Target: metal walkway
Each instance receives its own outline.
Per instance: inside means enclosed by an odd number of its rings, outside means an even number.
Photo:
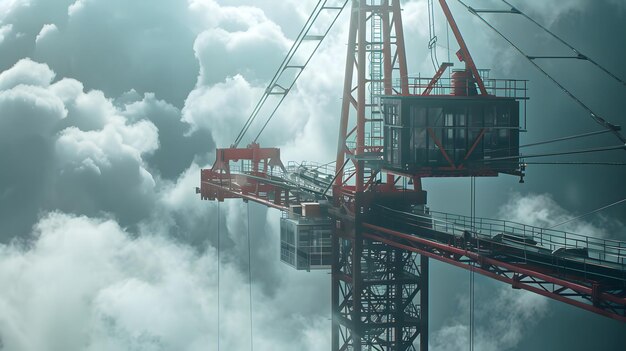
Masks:
[[[523,289],[618,320],[626,322],[626,242],[543,228],[510,221],[471,217],[432,211],[406,211],[375,205],[368,213],[366,222],[361,224],[364,229],[364,239],[415,252],[421,255],[476,272],[511,285],[514,289]],[[231,175],[203,183],[217,196],[222,198],[241,198],[261,203],[285,211],[291,203],[328,199],[329,193],[323,193],[330,183],[332,175],[331,166],[308,163],[291,164],[284,170],[276,170],[263,174],[251,171],[246,163],[242,162],[239,167],[231,167]],[[267,185],[284,189],[279,203],[273,192],[266,190]],[[254,188],[249,187],[251,182],[258,183]]]
[[[515,288],[524,289],[619,320],[626,321],[626,242],[599,238],[561,231],[542,228],[509,221],[464,216],[430,211],[416,213],[396,210],[378,205],[375,214],[365,225],[367,238],[383,242],[396,247],[411,250],[435,259],[477,272],[495,279],[511,284]]]

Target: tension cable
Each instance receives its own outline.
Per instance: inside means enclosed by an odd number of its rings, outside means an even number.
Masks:
[[[561,43],[566,46],[573,51],[576,56],[569,58],[573,58],[587,61],[589,62],[623,85],[626,86],[626,82],[610,71],[606,68],[595,61],[588,56],[583,54],[577,49],[563,39],[535,20],[522,11],[515,7],[506,0],[501,0],[506,4],[512,8],[512,12],[521,15],[534,24],[543,30],[554,38]]]
[[[456,0],[471,13],[476,16],[486,25],[508,43],[525,58],[530,63],[547,78],[551,81],[581,107],[589,113],[591,118],[597,123],[613,133],[622,143],[626,143],[626,138],[620,133],[621,127],[613,124],[609,122],[597,114],[581,100],[546,71],[537,64],[534,57],[528,55],[510,39],[497,29],[483,17],[473,8],[464,3],[463,0]]]
[[[608,208],[612,207],[621,203],[626,202],[626,198],[623,199],[608,205],[599,208],[594,210],[578,216],[565,221],[549,227],[544,228],[547,229],[552,229],[559,226],[569,223],[573,221],[587,216],[598,212]]]

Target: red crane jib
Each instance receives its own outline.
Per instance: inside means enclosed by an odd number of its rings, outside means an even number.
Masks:
[[[288,190],[281,186],[270,182],[272,171],[277,168],[285,172],[285,168],[280,158],[280,148],[261,148],[258,143],[253,143],[244,148],[230,148],[216,149],[216,159],[211,169],[201,169],[201,186],[195,190],[201,195],[203,200],[215,200],[222,201],[227,198],[242,198],[246,200],[253,200],[280,209],[285,209],[288,201]],[[231,172],[231,162],[240,162],[235,173]]]

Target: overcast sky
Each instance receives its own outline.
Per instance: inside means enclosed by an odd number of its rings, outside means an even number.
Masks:
[[[200,170],[211,165],[215,148],[229,146],[315,5],[316,0],[0,0],[0,351],[151,350],[217,350],[217,232],[221,232],[221,345],[224,350],[249,350],[248,227],[251,234],[254,343],[256,350],[328,350],[330,342],[330,280],[327,272],[296,272],[279,262],[278,211],[234,200],[219,204],[201,201],[195,193]],[[479,277],[476,294],[477,350],[621,350],[626,342],[626,325]],[[525,184],[510,176],[477,180],[478,215],[548,226],[626,197],[626,167],[568,166],[530,166]],[[335,153],[347,36],[347,17],[345,12],[261,139],[262,145],[282,147],[283,161],[331,161]],[[589,116],[458,4],[449,1],[479,67],[492,68],[492,77],[529,79],[528,130],[522,137],[523,143],[599,130]],[[626,80],[626,3],[621,0],[535,0],[512,2],[621,78]],[[431,277],[431,349],[458,350],[468,347],[468,272],[433,262]],[[554,61],[541,64],[601,115],[616,124],[626,125],[626,88],[587,63]],[[427,76],[433,73],[428,54],[428,20],[425,0],[403,1],[410,73]],[[519,18],[502,15],[488,18],[531,54],[569,54],[566,49]],[[432,209],[469,215],[469,179],[437,179],[424,181]],[[626,208],[623,204],[562,227],[589,235],[626,240]],[[584,141],[533,149],[532,153],[618,143],[607,134]],[[447,46],[445,24],[438,10],[436,23],[441,61],[457,48]],[[561,160],[626,161],[623,150],[585,158],[573,157]],[[476,7],[503,6],[500,1],[471,1]]]

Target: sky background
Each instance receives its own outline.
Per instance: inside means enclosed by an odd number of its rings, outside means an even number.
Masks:
[[[330,342],[330,280],[327,272],[296,272],[279,262],[279,212],[237,200],[222,203],[202,202],[195,193],[200,169],[211,165],[215,148],[230,145],[317,1],[311,0],[0,0],[0,351],[147,350],[215,350],[217,333],[217,225],[221,222],[221,347],[226,350],[249,350],[248,229],[251,234],[254,343],[256,350],[328,350]],[[535,295],[477,276],[476,281],[476,350],[621,350],[626,342],[626,325]],[[626,197],[626,167],[568,166],[530,166],[525,184],[510,176],[477,180],[477,215],[548,226]],[[328,162],[334,158],[342,88],[348,21],[346,10],[261,139],[261,145],[282,147],[283,160]],[[529,79],[528,132],[522,135],[523,144],[600,129],[589,116],[469,13],[449,1],[479,68],[492,68],[492,77]],[[626,80],[626,2],[619,0],[535,0],[512,2],[621,78]],[[431,266],[431,350],[465,350],[468,337],[468,272],[434,262]],[[616,124],[626,125],[626,88],[583,61],[548,61],[541,65],[604,117]],[[412,74],[433,75],[429,56],[426,0],[403,1],[409,69]],[[567,50],[522,19],[501,14],[488,18],[530,54],[569,54]],[[469,179],[425,180],[431,209],[469,215]],[[624,204],[561,227],[581,234],[626,240]],[[618,144],[609,134],[587,140],[535,148],[533,152]],[[449,52],[443,15],[437,10],[438,56],[442,62]],[[624,151],[561,159],[625,162]],[[504,6],[496,0],[469,2],[477,7]]]

